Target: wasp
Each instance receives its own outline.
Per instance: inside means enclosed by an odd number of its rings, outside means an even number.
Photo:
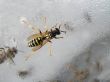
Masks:
[[[21,22],[23,23],[32,29],[33,29],[34,32],[38,31],[36,32],[39,32],[32,35],[27,38],[28,43],[28,47],[31,47],[32,49],[32,51],[36,51],[46,44],[46,43],[50,42],[50,44],[52,39],[57,39],[62,38],[64,37],[57,37],[58,34],[59,36],[62,32],[66,33],[66,31],[64,31],[60,30],[61,25],[60,24],[58,28],[57,26],[56,28],[57,24],[52,27],[51,29],[47,29],[47,30],[43,32],[39,29],[33,27],[36,27],[30,23],[27,19],[28,18],[22,17],[21,18]]]
[[[48,32],[48,30],[42,33],[40,30],[40,33],[31,35],[28,39],[28,47],[33,47],[33,51],[37,50],[42,47],[42,46],[48,42],[51,42],[51,39],[56,38],[54,39],[64,38],[62,37],[57,37],[55,36],[62,34],[60,33],[64,31],[60,31],[60,25],[59,28],[55,28],[52,30],[51,28]]]
[[[4,46],[0,48],[0,64],[4,63],[6,60],[9,60],[10,61],[10,63],[12,63],[15,64],[15,62],[14,61],[13,58],[16,56],[17,53],[18,53],[18,51],[22,52],[21,50],[18,50],[18,48],[17,48],[17,42],[15,41],[15,38],[10,39],[9,41],[11,42],[9,43],[10,45],[7,46],[5,45]],[[11,44],[10,43],[11,43]],[[12,46],[13,45],[13,46]]]
[[[13,59],[17,53],[18,51],[16,47],[3,47],[5,48],[0,48],[0,64],[4,62],[4,61],[8,59],[12,61],[10,62],[13,62],[15,64]]]

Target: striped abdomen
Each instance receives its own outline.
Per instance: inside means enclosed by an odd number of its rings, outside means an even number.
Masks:
[[[43,41],[41,37],[36,37],[38,38],[32,39],[32,40],[28,42],[28,46],[30,47],[34,47],[37,46],[42,45]]]

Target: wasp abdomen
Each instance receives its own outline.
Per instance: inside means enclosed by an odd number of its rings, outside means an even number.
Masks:
[[[31,47],[33,47],[38,46],[42,44],[42,38],[40,37],[36,37],[38,38],[32,39],[32,40],[28,42],[28,46]]]

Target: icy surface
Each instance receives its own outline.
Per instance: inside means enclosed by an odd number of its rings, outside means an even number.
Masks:
[[[23,53],[19,52],[14,59],[16,65],[8,64],[6,62],[0,65],[0,82],[40,82],[38,81],[44,82],[48,81],[54,82],[51,80],[59,80],[62,82],[73,82],[71,81],[78,82],[76,81],[81,82],[81,80],[85,81],[86,82],[109,82],[110,78],[110,64],[109,66],[110,58],[110,5],[110,0],[0,0],[0,39],[1,37],[0,43],[0,47],[3,47],[4,45],[13,46],[10,42],[11,38],[15,38],[17,42],[17,46],[19,50],[23,51]],[[22,25],[19,20],[20,20],[21,15],[22,16],[28,17],[27,18],[41,29],[45,29],[43,27],[42,21],[40,19],[41,16],[46,16],[47,18],[48,25],[52,26],[56,24],[57,23],[67,23],[71,28],[66,27],[67,35],[63,34],[64,39],[52,40],[52,56],[49,56],[48,48],[47,44],[39,50],[27,61],[25,61],[25,57],[31,52],[31,49],[27,47],[26,40],[26,38],[32,34],[32,30]],[[83,78],[80,79],[74,78],[78,76],[76,76],[76,72],[70,70],[71,66],[69,69],[68,65],[76,66],[77,69],[82,70],[87,69],[88,73],[86,74],[88,75]],[[18,71],[24,69],[31,71],[30,72],[32,73],[23,78],[22,80],[22,78],[18,76]],[[78,70],[72,69],[76,71]]]

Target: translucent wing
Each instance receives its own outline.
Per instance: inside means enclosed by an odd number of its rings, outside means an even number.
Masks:
[[[31,40],[38,37],[40,35],[36,34],[34,34],[30,36],[27,38],[27,41]]]
[[[45,16],[41,16],[41,19],[44,24],[44,28],[47,30],[49,30],[49,27],[51,26],[47,25],[47,18]]]
[[[26,26],[30,28],[36,33],[37,32],[38,33],[39,32],[39,28],[31,23],[26,17],[20,17],[20,21],[21,23],[26,25]]]
[[[28,60],[31,56],[35,54],[35,51],[39,49],[43,46],[49,41],[45,40],[42,45],[37,46],[32,48],[33,53],[32,51],[28,56],[27,55],[25,60]]]
[[[43,32],[41,35],[41,33],[35,34],[32,35],[27,38],[27,41],[34,39],[38,37],[41,37],[45,35],[46,33],[47,32]]]

